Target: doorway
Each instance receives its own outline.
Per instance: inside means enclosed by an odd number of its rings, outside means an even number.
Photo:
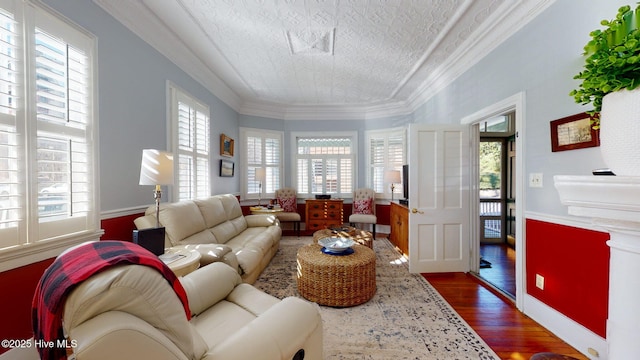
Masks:
[[[478,176],[479,220],[479,273],[479,277],[514,300],[516,296],[516,248],[515,244],[516,232],[515,226],[516,222],[515,168],[516,158],[515,125],[515,111],[511,111],[484,120],[479,123]]]
[[[515,263],[515,306],[521,311],[525,312],[525,264],[524,251],[526,239],[524,216],[525,202],[524,191],[524,165],[525,151],[524,142],[526,129],[525,99],[525,92],[520,92],[486,107],[461,119],[461,124],[465,124],[471,128],[470,167],[471,179],[478,179],[472,182],[471,203],[469,211],[472,224],[470,233],[471,267],[471,272],[476,275],[482,280],[480,276],[480,230],[479,212],[480,208],[479,193],[479,160],[480,126],[487,120],[514,112],[515,125],[512,129],[515,133],[515,140],[513,145],[515,149],[512,168],[513,180],[513,190],[514,197],[517,201],[508,212],[510,214],[515,213],[514,221],[515,235]],[[511,223],[510,219],[507,223]]]

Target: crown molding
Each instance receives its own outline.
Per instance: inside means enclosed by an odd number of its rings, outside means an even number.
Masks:
[[[289,120],[347,120],[370,119],[407,115],[412,113],[477,63],[556,1],[554,0],[531,0],[505,1],[500,8],[450,56],[412,93],[406,101],[390,101],[384,104],[366,105],[289,105],[273,103],[258,102],[242,98],[235,92],[201,59],[176,35],[141,1],[92,0],[99,6],[130,30],[174,63],[218,98],[240,114]]]
[[[242,105],[239,113],[244,115],[274,118],[286,120],[363,120],[406,115],[412,113],[406,103],[390,102],[373,106],[322,105],[323,106],[311,105],[301,105],[293,106],[269,103],[247,102]]]
[[[93,0],[93,2],[112,16],[128,29],[163,55],[225,103],[238,112],[242,101],[240,97],[203,62],[188,46],[159,19],[153,13],[142,1]],[[147,14],[141,17],[140,14]]]
[[[440,66],[432,74],[408,99],[409,107],[412,113],[481,60],[555,2],[555,0],[522,0],[518,1],[506,1],[501,7],[501,11],[497,11],[478,29]]]

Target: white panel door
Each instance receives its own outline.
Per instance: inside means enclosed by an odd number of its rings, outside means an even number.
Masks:
[[[469,130],[468,126],[454,125],[434,125],[412,124],[409,129],[409,205],[410,209],[409,220],[409,272],[418,273],[441,272],[469,272],[470,220],[470,177]]]

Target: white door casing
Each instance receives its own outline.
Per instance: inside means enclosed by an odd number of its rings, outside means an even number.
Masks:
[[[469,254],[470,236],[469,222],[470,196],[469,125],[440,125],[410,124],[409,131],[409,181],[410,186],[409,201],[410,212],[409,217],[409,270],[413,273],[448,272],[468,272],[470,268]]]
[[[520,92],[480,110],[461,119],[461,124],[471,126],[479,123],[483,120],[515,110],[516,151],[515,180],[515,196],[517,200],[516,213],[516,273],[515,277],[516,285],[516,307],[527,314],[524,304],[526,284],[525,279],[526,237],[524,211],[526,200],[524,193],[525,183],[524,179],[525,169],[524,163],[525,155],[526,123],[525,98],[525,92]],[[477,260],[472,263],[471,270],[477,273],[479,269],[479,233],[474,231],[471,238],[472,250],[471,257]],[[470,211],[470,220],[478,219],[477,186],[472,183],[476,195],[472,194],[472,199],[476,199]],[[480,136],[471,136],[472,149],[476,147]],[[473,181],[477,182],[478,175],[473,173]],[[473,154],[472,159],[478,159],[477,154]],[[479,164],[472,164],[476,169]]]

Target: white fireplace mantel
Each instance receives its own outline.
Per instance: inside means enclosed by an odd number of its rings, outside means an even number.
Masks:
[[[554,176],[554,182],[562,203],[568,206],[568,214],[590,218],[593,224],[609,232],[611,238],[607,243],[610,248],[609,299],[607,329],[608,359],[616,360],[636,358],[640,352],[640,307],[637,302],[640,297],[640,228],[640,177],[596,176]]]

